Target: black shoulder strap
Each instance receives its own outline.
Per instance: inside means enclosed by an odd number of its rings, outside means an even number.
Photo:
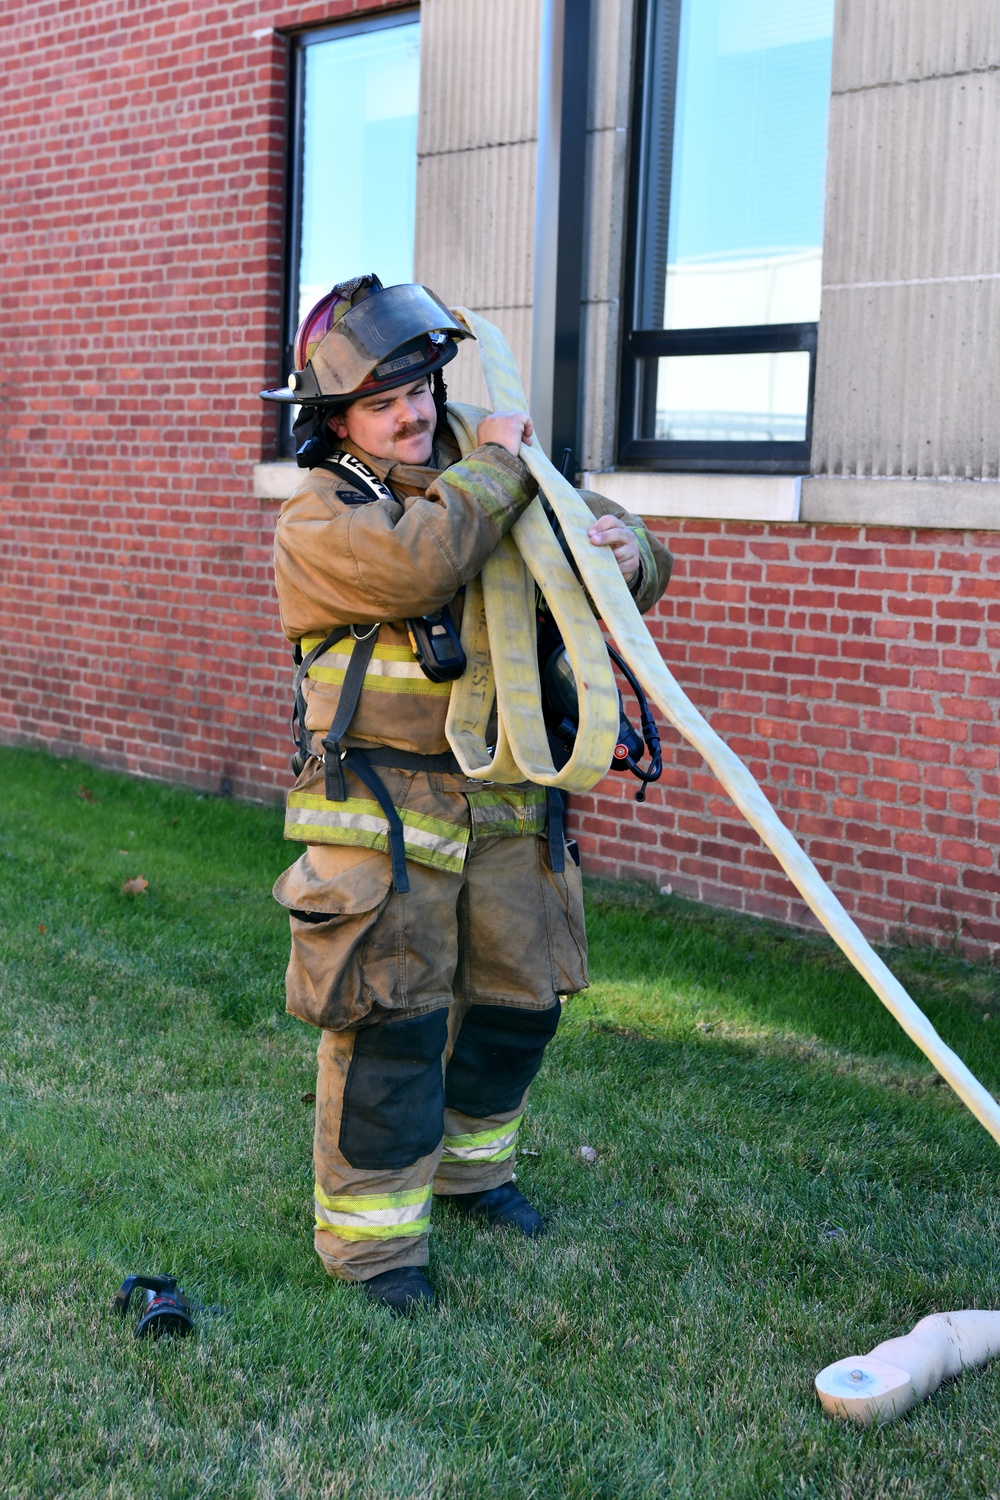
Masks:
[[[300,693],[301,686],[310,668],[316,659],[322,655],[334,644],[345,637],[350,632],[351,626],[345,625],[337,627],[332,631],[318,644],[309,651],[298,663],[293,685],[293,691],[296,696]]]
[[[327,735],[322,742],[325,755],[325,794],[328,801],[344,801],[347,797],[341,762],[342,756],[340,743],[354,716],[362,690],[365,674],[372,657],[380,626],[376,623],[370,627],[365,637],[354,634],[354,644],[341,686],[336,712]]]
[[[395,497],[386,485],[382,483],[368,466],[351,454],[340,452],[315,465],[346,480],[371,500],[384,500],[395,501]]]
[[[292,737],[298,751],[293,761],[293,769],[299,774],[310,753],[309,746],[311,736],[305,727],[306,705],[303,689],[303,683],[308,672],[315,660],[326,652],[330,647],[349,633],[350,626],[339,626],[329,633],[322,641],[303,656],[300,647],[296,644],[293,653],[297,668],[293,683],[293,706],[291,720]]]

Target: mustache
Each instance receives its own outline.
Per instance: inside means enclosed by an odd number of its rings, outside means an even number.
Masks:
[[[402,441],[431,430],[431,422],[427,419],[418,419],[412,422],[401,425],[395,430],[394,441]]]

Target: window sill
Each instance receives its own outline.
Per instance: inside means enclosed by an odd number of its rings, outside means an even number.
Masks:
[[[299,484],[304,472],[294,461],[276,461],[256,464],[253,470],[253,493],[255,498],[270,501],[283,501],[289,498]]]
[[[753,521],[797,521],[800,517],[801,476],[685,473],[670,473],[634,470],[587,472],[583,477],[584,486],[616,502],[635,514],[646,517],[733,519]]]
[[[801,520],[817,523],[854,525],[862,524],[942,530],[1000,531],[1000,482],[993,480],[963,480],[947,478],[847,477],[811,477],[803,480]]]
[[[584,485],[643,517],[679,518],[850,525],[873,525],[909,528],[1000,531],[1000,481],[984,480],[925,479],[684,473],[619,470],[584,474]]]

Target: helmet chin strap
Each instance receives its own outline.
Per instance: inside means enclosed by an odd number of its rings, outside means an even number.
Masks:
[[[326,407],[308,408],[303,406],[293,426],[293,434],[302,438],[296,450],[296,461],[298,466],[306,469],[315,467],[330,457],[338,441],[329,428],[330,409]]]
[[[446,413],[447,389],[442,369],[438,369],[433,374],[431,384],[432,393],[436,414],[436,420],[433,438],[435,445],[441,436],[450,431]]]

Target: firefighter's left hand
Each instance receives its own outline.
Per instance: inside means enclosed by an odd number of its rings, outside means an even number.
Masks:
[[[598,546],[610,546],[615,559],[626,582],[631,584],[640,568],[640,554],[635,534],[618,518],[610,514],[599,517],[589,529],[588,534],[591,543]]]

